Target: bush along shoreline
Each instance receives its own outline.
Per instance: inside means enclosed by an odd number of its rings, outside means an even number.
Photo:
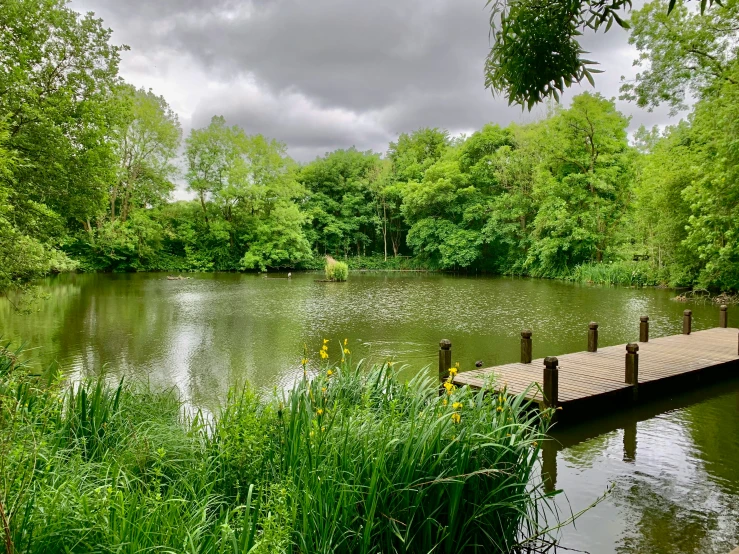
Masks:
[[[213,553],[417,553],[440,552],[511,553],[544,551],[557,524],[551,494],[545,493],[539,474],[539,451],[550,426],[551,412],[534,410],[522,396],[511,396],[491,386],[482,391],[438,385],[435,380],[419,376],[406,383],[398,381],[391,362],[370,367],[361,362],[353,364],[345,342],[334,345],[325,340],[315,363],[303,358],[303,375],[290,390],[265,399],[248,386],[231,390],[221,410],[208,417],[187,411],[174,390],[156,392],[146,386],[100,379],[73,384],[29,375],[16,351],[0,350],[0,544],[14,553],[171,551]]]

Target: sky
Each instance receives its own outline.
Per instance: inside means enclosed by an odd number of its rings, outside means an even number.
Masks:
[[[487,123],[531,122],[543,116],[544,107],[525,112],[484,88],[483,64],[490,46],[489,11],[482,0],[73,0],[71,6],[80,12],[93,11],[113,30],[113,42],[131,47],[122,57],[121,74],[129,82],[164,96],[178,114],[185,134],[192,128],[206,126],[213,115],[223,115],[230,124],[283,141],[294,159],[305,162],[334,149],[351,147],[382,152],[401,133],[424,127],[442,127],[454,134],[470,134]],[[608,33],[584,36],[583,45],[605,73],[596,76],[596,90],[607,97],[617,97],[622,76],[633,79],[636,50],[628,44],[628,33],[614,26]],[[665,109],[650,113],[626,102],[618,102],[619,110],[632,117],[631,128],[672,123]],[[591,85],[572,88],[562,99],[567,104],[575,94],[592,89]]]

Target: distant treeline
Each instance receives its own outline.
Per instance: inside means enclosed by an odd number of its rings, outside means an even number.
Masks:
[[[667,36],[659,22],[664,4],[650,3],[632,17],[632,37],[651,60],[650,84],[667,96],[691,78],[700,98],[688,119],[663,131],[640,129],[629,143],[628,120],[607,98],[587,93],[576,96],[568,109],[553,106],[545,120],[524,126],[487,125],[468,137],[452,137],[445,130],[427,128],[399,136],[384,153],[336,150],[303,165],[289,159],[285,143],[247,132],[216,115],[207,127],[193,130],[184,142],[184,159],[178,159],[183,135],[176,115],[162,97],[124,83],[117,73],[121,47],[112,46],[102,21],[71,11],[62,0],[10,0],[0,14],[0,64],[13,70],[0,73],[0,289],[54,270],[77,268],[90,271],[197,271],[319,267],[325,254],[374,267],[418,267],[647,284],[695,285],[726,290],[739,290],[739,147],[739,72],[733,47],[706,26],[735,28],[738,9],[732,1],[702,17],[681,8],[670,17],[677,30]],[[698,36],[709,58],[689,76],[674,73],[664,42],[683,49]],[[171,202],[176,180],[185,180],[194,200]]]

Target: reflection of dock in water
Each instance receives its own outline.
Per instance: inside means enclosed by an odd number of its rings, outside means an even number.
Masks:
[[[583,418],[580,422],[563,426],[557,425],[552,429],[550,438],[543,443],[541,452],[542,460],[542,474],[545,490],[551,492],[557,488],[558,468],[562,451],[581,445],[599,437],[618,431],[622,432],[622,460],[630,465],[637,462],[639,439],[637,428],[641,422],[646,422],[660,415],[681,410],[727,394],[733,394],[735,398],[736,414],[739,414],[739,374],[734,378],[713,383],[669,396],[665,396],[646,403],[637,403],[622,411],[609,413],[596,418]],[[646,439],[642,436],[641,441],[653,442],[653,438],[647,433]],[[737,417],[733,413],[726,417]]]

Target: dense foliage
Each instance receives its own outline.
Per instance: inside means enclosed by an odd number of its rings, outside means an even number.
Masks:
[[[510,104],[516,103],[529,108],[547,98],[559,99],[561,93],[574,84],[586,81],[594,86],[594,74],[603,72],[593,67],[599,62],[585,58],[587,53],[582,47],[578,39],[586,32],[608,31],[614,23],[623,28],[628,28],[627,13],[632,7],[632,0],[487,0],[487,5],[491,7],[490,24],[493,43],[485,64],[486,86],[494,91],[506,94]],[[682,20],[672,21],[670,16],[677,7],[684,14],[687,10],[683,1],[653,2],[651,10],[668,34],[675,25],[681,25]],[[675,67],[663,66],[655,70],[679,73],[679,68],[690,64],[695,55],[695,51],[677,49],[664,56],[678,62]],[[714,4],[714,0],[700,0],[700,13],[705,14],[708,7]],[[734,31],[722,28],[718,34]],[[715,5],[724,5],[716,0]]]
[[[490,390],[474,391],[452,387],[440,398],[438,384],[424,376],[403,385],[394,377],[390,362],[371,369],[350,365],[345,344],[340,344],[341,360],[329,354],[334,348],[324,344],[321,353],[338,363],[323,362],[313,370],[306,363],[306,375],[290,391],[273,399],[262,399],[249,388],[232,391],[222,409],[211,416],[189,415],[174,392],[155,392],[145,387],[105,384],[104,379],[68,387],[27,375],[14,352],[0,349],[0,541],[6,552],[49,553],[65,552],[130,553],[149,551],[201,553],[322,553],[531,552],[548,536],[547,519],[553,508],[536,468],[551,413],[530,410],[525,399]]]
[[[629,144],[627,120],[609,99],[588,93],[575,97],[569,107],[553,106],[544,120],[521,126],[488,125],[467,137],[452,137],[444,130],[424,129],[402,134],[382,153],[338,149],[303,165],[292,161],[284,143],[231,126],[220,115],[182,140],[179,121],[163,97],[124,84],[116,73],[120,49],[109,44],[109,33],[98,19],[73,13],[62,0],[5,0],[0,15],[0,269],[0,290],[46,272],[74,268],[103,271],[188,271],[322,268],[327,254],[353,267],[468,270],[625,283],[691,285],[730,290],[739,288],[737,151],[735,141],[739,75],[734,35],[738,26],[739,1],[727,0],[701,14],[678,3],[669,15],[666,0],[653,1],[632,14],[632,39],[645,70],[623,88],[623,96],[649,108],[663,102],[681,108],[688,94],[699,99],[689,119],[663,131],[641,129]],[[185,182],[193,200],[171,202],[176,181]],[[594,6],[617,18],[609,3],[578,3],[580,16]]]

